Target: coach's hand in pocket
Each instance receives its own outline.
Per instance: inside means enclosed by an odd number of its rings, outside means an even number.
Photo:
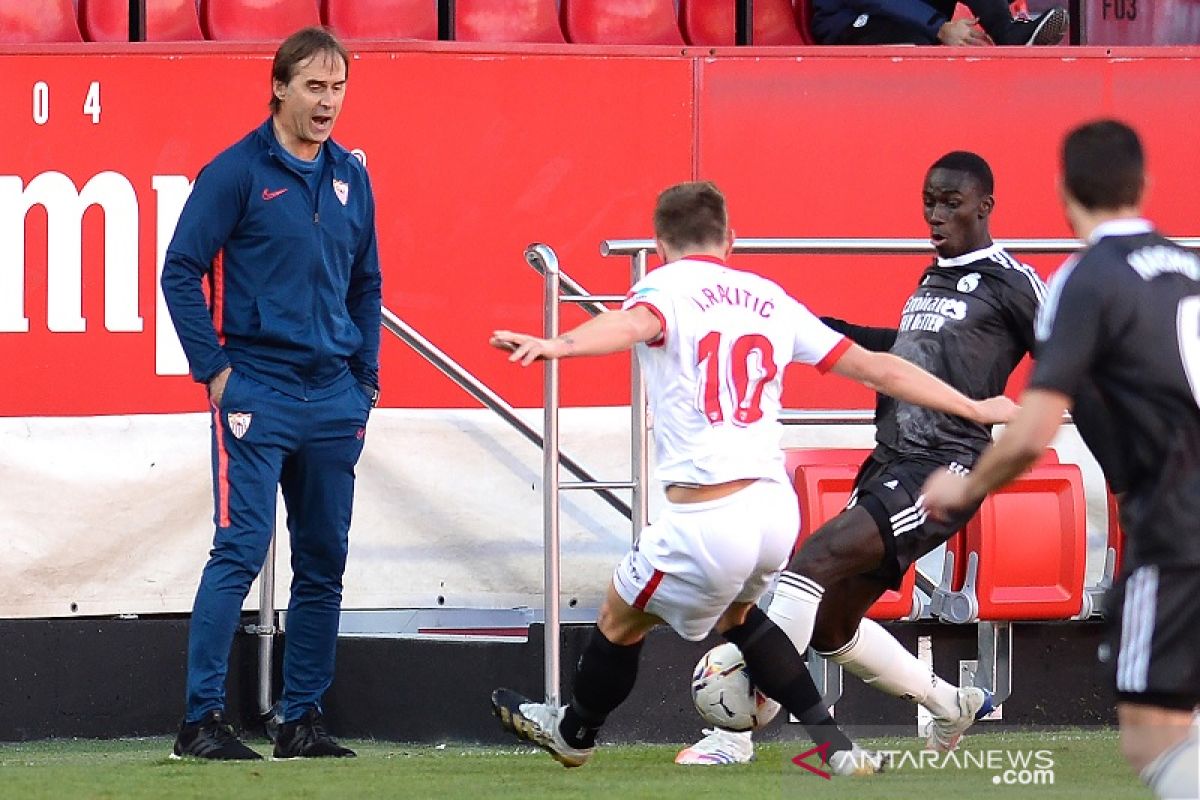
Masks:
[[[232,367],[226,367],[207,383],[209,399],[214,406],[220,407],[227,383],[232,372]]]

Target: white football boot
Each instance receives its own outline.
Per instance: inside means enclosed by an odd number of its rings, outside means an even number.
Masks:
[[[880,754],[862,748],[855,744],[851,750],[840,750],[831,754],[826,764],[831,774],[837,776],[864,776],[883,772],[885,767],[883,758]]]
[[[951,752],[956,748],[965,732],[979,719],[985,716],[993,710],[992,695],[986,690],[976,687],[965,686],[958,689],[958,716],[949,719],[933,717],[926,730],[926,748],[941,753]]]
[[[675,763],[683,765],[720,765],[742,763],[747,763],[754,760],[754,747],[751,731],[738,732],[715,728],[702,730],[705,736],[694,744],[680,751],[675,758]]]
[[[592,757],[595,748],[575,748],[566,743],[559,731],[559,724],[565,707],[555,707],[542,703],[535,703],[513,691],[501,688],[492,693],[493,712],[500,720],[503,727],[519,737],[545,750],[565,767],[569,768],[582,766]]]

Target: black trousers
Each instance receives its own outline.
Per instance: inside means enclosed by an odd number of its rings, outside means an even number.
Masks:
[[[932,35],[927,31],[910,25],[905,21],[871,13],[865,25],[858,27],[850,26],[835,43],[849,45],[894,44],[914,44],[921,45],[938,44],[936,33]],[[997,44],[1006,43],[1013,20],[1006,0],[963,0],[978,19],[982,28]],[[930,18],[936,13],[950,19],[953,15],[957,0],[923,0],[930,7]]]

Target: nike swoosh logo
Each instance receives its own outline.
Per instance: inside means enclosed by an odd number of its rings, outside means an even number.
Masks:
[[[263,189],[262,198],[265,201],[269,201],[278,197],[285,193],[288,189],[286,188],[274,190]]]

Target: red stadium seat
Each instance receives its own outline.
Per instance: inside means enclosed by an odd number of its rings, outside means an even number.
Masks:
[[[321,22],[316,0],[201,0],[200,8],[202,29],[208,39],[223,41],[265,41],[278,42],[300,29],[309,26],[319,26]]]
[[[555,0],[457,0],[455,11],[455,39],[463,41],[489,42],[565,43],[559,21]]]
[[[1107,553],[1105,573],[1110,580],[1120,575],[1123,562],[1123,552],[1124,534],[1121,526],[1119,509],[1116,497],[1106,487],[1108,516],[1107,533]]]
[[[1083,604],[1086,549],[1086,509],[1081,472],[1076,465],[1042,462],[1005,488],[989,496],[961,534],[965,561],[965,572],[955,565],[954,572],[962,587],[936,597],[931,609],[945,621],[960,622],[1048,619],[1068,619],[1079,614]]]
[[[560,11],[563,29],[568,40],[573,43],[655,45],[685,45],[677,24],[673,0],[561,0]]]
[[[941,616],[944,621],[953,621],[950,616],[961,611],[964,606],[959,605],[951,612],[947,605],[951,596],[960,592],[966,580],[968,557],[965,532],[960,529],[946,544],[942,577],[931,601],[930,609],[933,616]],[[1035,468],[1045,465],[1059,465],[1058,453],[1052,448],[1047,448],[1036,464]]]
[[[807,45],[813,45],[817,42],[812,35],[811,30],[811,7],[810,0],[795,0],[795,16],[797,28],[803,43]]]
[[[801,511],[801,522],[797,540],[798,544],[806,539],[825,523],[832,519],[843,510],[853,489],[853,484],[859,468],[857,463],[827,463],[797,466],[793,482],[799,499]]]
[[[785,448],[783,451],[785,459],[785,466],[789,478],[793,478],[797,467],[830,464],[840,465],[851,464],[861,465],[872,451],[868,448]]]
[[[321,15],[323,22],[339,36],[345,39],[367,39],[390,40],[407,39],[438,40],[438,12],[436,0],[321,0]]]
[[[801,525],[797,540],[797,546],[823,524],[843,510],[853,488],[854,481],[862,462],[872,452],[868,449],[790,449],[785,451],[787,459],[794,467],[794,483],[799,499],[801,511]],[[920,610],[914,600],[915,568],[909,568],[898,591],[887,590],[868,611],[867,617],[878,620],[913,619]]]
[[[199,23],[195,0],[149,0],[146,4],[145,36],[147,41],[196,41],[204,39]],[[78,0],[79,26],[86,41],[97,42],[129,42],[129,0]]]
[[[1121,525],[1117,500],[1106,484],[1107,515],[1107,544],[1104,563],[1101,575],[1097,583],[1085,588],[1084,602],[1078,619],[1087,619],[1095,615],[1103,615],[1105,606],[1105,597],[1112,588],[1122,566],[1124,535]]]
[[[15,0],[0,3],[0,43],[11,44],[73,43],[82,41],[75,17],[75,10],[72,0]]]
[[[1086,588],[1083,607],[1078,618],[1087,619],[1094,615],[1103,615],[1106,595],[1113,587],[1123,565],[1123,553],[1124,535],[1121,523],[1117,499],[1106,485],[1107,515],[1107,544],[1104,563],[1101,575],[1096,584]]]
[[[718,46],[736,44],[735,3],[725,0],[680,0],[680,24],[685,38],[691,45]],[[798,30],[794,13],[790,0],[753,0],[753,45],[788,45],[797,46],[805,43]]]

